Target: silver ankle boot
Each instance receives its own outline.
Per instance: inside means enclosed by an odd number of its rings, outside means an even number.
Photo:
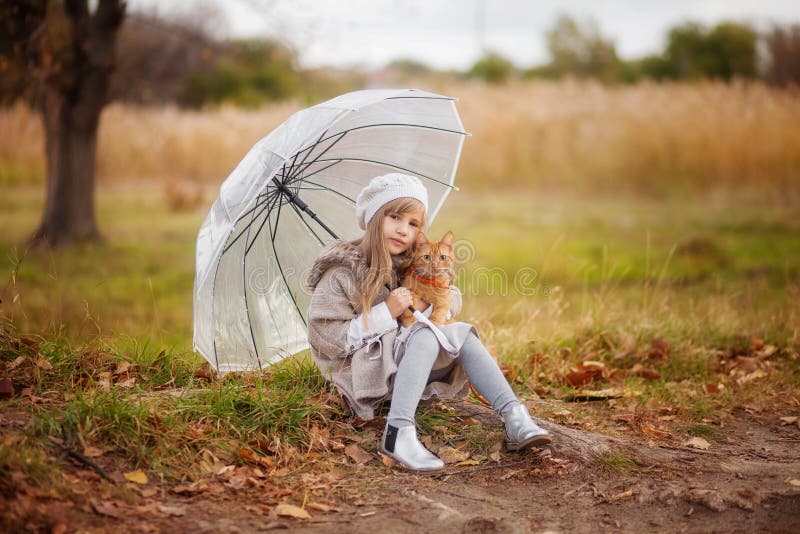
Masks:
[[[506,439],[505,443],[507,450],[516,451],[530,448],[536,446],[544,446],[552,441],[550,433],[536,424],[530,416],[526,407],[522,404],[518,404],[513,408],[505,413],[502,417],[505,427]]]
[[[381,451],[407,468],[416,471],[430,471],[439,470],[444,467],[444,462],[425,448],[418,440],[415,426],[395,427],[387,424],[381,443]]]

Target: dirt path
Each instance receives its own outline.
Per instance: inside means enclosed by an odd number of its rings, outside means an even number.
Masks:
[[[285,482],[255,476],[196,488],[177,495],[154,483],[145,488],[128,485],[113,486],[76,467],[70,468],[77,499],[66,501],[42,489],[23,488],[15,500],[7,500],[19,517],[26,517],[32,530],[103,532],[244,532],[288,529],[299,532],[654,532],[800,532],[800,488],[789,481],[800,479],[800,428],[743,416],[725,428],[724,436],[707,451],[681,451],[674,463],[635,467],[622,472],[608,472],[594,463],[579,462],[555,448],[551,454],[504,455],[499,465],[490,461],[467,467],[448,467],[449,475],[415,475],[396,468],[388,468],[376,459],[361,465],[333,465],[330,470],[284,475]],[[301,520],[277,515],[277,505],[291,495],[296,501],[298,486],[316,505],[305,508],[313,517]]]

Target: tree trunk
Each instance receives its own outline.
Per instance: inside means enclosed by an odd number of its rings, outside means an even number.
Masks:
[[[83,101],[76,104],[70,101],[69,96],[47,86],[44,91],[43,108],[43,119],[46,136],[47,176],[46,202],[41,223],[30,239],[32,243],[56,247],[79,241],[96,241],[101,240],[95,217],[94,194],[95,159],[97,140],[97,129],[103,101],[86,94],[79,98]]]
[[[110,77],[113,70],[116,35],[123,18],[125,5],[118,0],[100,0],[94,14],[89,13],[87,0],[68,0],[64,3],[50,2],[42,25],[35,36],[36,48],[41,58],[39,76],[41,80],[42,109],[46,143],[47,173],[46,203],[41,223],[30,239],[31,244],[57,247],[79,241],[101,241],[95,217],[94,189],[97,136],[100,114],[107,101]]]

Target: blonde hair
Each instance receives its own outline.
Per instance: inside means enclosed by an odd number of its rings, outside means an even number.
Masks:
[[[380,208],[370,220],[363,236],[352,241],[354,245],[359,245],[369,267],[367,276],[360,280],[361,309],[365,319],[371,310],[373,302],[385,284],[394,281],[398,271],[405,270],[412,262],[415,245],[413,242],[404,253],[392,256],[389,251],[383,236],[383,219],[389,213],[403,214],[418,211],[422,212],[419,228],[421,231],[425,224],[425,216],[423,204],[415,198],[401,197],[387,203]]]

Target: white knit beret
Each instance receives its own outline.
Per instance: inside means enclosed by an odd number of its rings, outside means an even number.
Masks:
[[[426,216],[428,209],[428,195],[427,190],[420,180],[416,177],[400,173],[391,173],[374,177],[367,186],[362,189],[356,200],[356,217],[359,226],[362,230],[366,230],[368,223],[382,206],[398,198],[407,197],[419,200],[423,205]]]

